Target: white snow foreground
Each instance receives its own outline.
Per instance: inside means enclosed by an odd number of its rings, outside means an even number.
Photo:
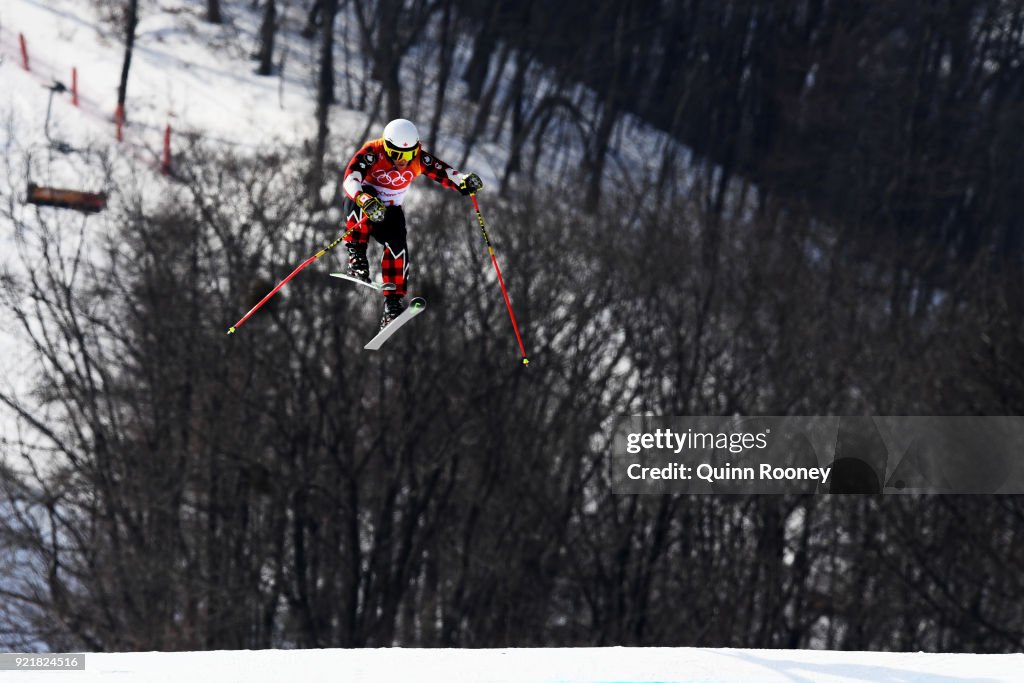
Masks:
[[[1007,683],[1020,681],[1024,672],[1024,654],[997,655],[676,648],[490,649],[486,650],[424,649],[214,651],[210,652],[85,654],[85,671],[0,673],[0,680],[87,682],[96,681],[196,682],[204,681],[257,683],[301,680],[382,683],[402,682],[429,683],[609,683],[613,682],[790,683],[904,683],[933,682]]]

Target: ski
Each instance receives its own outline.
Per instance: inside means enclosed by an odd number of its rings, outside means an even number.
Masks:
[[[393,291],[396,287],[394,283],[372,282],[367,282],[343,273],[330,273],[331,276],[346,280],[378,291]]]
[[[422,297],[417,297],[412,299],[408,308],[404,311],[394,320],[380,331],[377,335],[366,344],[364,348],[368,350],[379,350],[384,343],[400,328],[424,310],[426,303]]]

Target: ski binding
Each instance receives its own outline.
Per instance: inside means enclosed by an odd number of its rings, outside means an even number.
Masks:
[[[401,314],[385,327],[372,339],[363,347],[368,350],[379,350],[384,343],[400,328],[424,310],[426,303],[424,299],[420,297],[416,297],[411,300],[410,305]]]

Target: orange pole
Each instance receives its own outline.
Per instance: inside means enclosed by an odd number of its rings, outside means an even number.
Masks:
[[[30,71],[26,40],[23,33],[19,33],[19,38],[24,70]]]
[[[124,118],[124,107],[119,103],[116,108],[115,113],[116,138],[119,142],[123,141],[123,134],[122,129]]]

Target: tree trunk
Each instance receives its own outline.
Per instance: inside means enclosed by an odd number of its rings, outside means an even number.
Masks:
[[[584,206],[587,211],[596,212],[601,193],[601,187],[607,155],[612,133],[620,115],[613,101],[605,104],[601,113],[600,122],[589,143],[586,151],[588,159],[589,173]]]
[[[307,16],[306,22],[301,34],[303,38],[310,39],[315,36],[317,27],[321,24],[319,15],[321,8],[321,4],[322,0],[312,0]]]
[[[496,40],[491,29],[499,7],[499,3],[491,3],[491,10],[483,25],[479,30],[474,41],[471,57],[463,75],[468,88],[468,97],[471,102],[478,103],[482,95],[490,62]]]
[[[260,32],[261,43],[260,43],[258,75],[271,75],[273,71],[273,51],[277,25],[276,18],[276,0],[266,0]]]
[[[135,36],[136,27],[138,22],[138,0],[129,0],[125,31],[126,40],[125,53],[120,82],[118,90],[117,107],[119,119],[123,119],[126,99],[126,93]]]
[[[220,0],[208,0],[207,5],[207,21],[211,23],[218,24],[222,23],[223,19]]]
[[[453,34],[453,4],[450,0],[444,4],[443,15],[441,19],[441,40],[436,91],[435,95],[434,114],[427,139],[428,147],[433,148],[437,140],[440,128],[440,122],[443,115],[447,87],[451,74],[455,41]]]
[[[386,94],[386,108],[388,121],[403,117],[401,90],[401,84],[399,74],[399,63],[395,62],[385,73],[385,79],[383,84]]]
[[[459,167],[465,166],[476,142],[485,131],[501,79],[501,76],[505,69],[509,51],[507,43],[503,43],[496,60],[496,70],[494,78],[488,88],[482,93],[472,129],[466,140],[464,153]]]
[[[516,69],[507,99],[506,111],[511,111],[511,142],[509,154],[503,177],[503,184],[507,183],[513,174],[521,169],[522,145],[527,132],[524,113],[527,105],[525,89],[526,83],[526,73],[530,63],[529,56],[525,50],[521,50],[517,53],[516,62]]]
[[[374,78],[380,82],[385,95],[385,108],[388,120],[402,117],[402,93],[400,77],[400,69],[408,37],[401,32],[390,31],[387,27],[393,22],[400,7],[400,3],[380,0],[373,15],[374,28],[373,32],[364,34],[373,60],[372,73]],[[407,15],[403,18],[410,25],[419,19],[412,15]]]
[[[339,0],[322,0],[321,5],[322,13],[320,63],[316,112],[317,126],[316,146],[313,155],[310,190],[314,203],[319,203],[319,191],[323,181],[323,158],[326,150],[327,138],[329,134],[328,117],[330,106],[335,102],[334,93],[334,66],[333,62],[334,26]]]

